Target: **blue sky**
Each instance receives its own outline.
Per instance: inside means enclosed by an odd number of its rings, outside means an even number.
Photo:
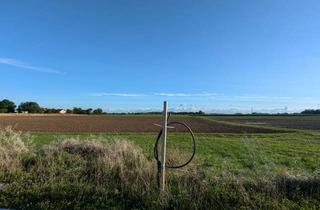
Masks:
[[[63,0],[25,0],[1,1],[0,13],[0,98],[8,98],[18,102],[34,100],[47,107],[100,107],[108,111],[152,110],[161,108],[163,100],[168,100],[171,108],[178,110],[233,111],[263,110],[276,111],[283,110],[286,105],[291,111],[307,108],[320,108],[320,0],[299,1],[277,0],[207,0],[92,0],[88,1],[74,0],[67,1]]]

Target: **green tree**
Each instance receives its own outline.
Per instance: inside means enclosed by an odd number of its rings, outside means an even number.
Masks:
[[[21,112],[36,113],[41,113],[43,111],[41,107],[37,104],[39,103],[33,102],[24,102],[19,105],[18,110],[21,114]]]
[[[3,99],[5,100],[0,101],[0,113],[14,113],[15,111],[16,105],[14,104],[15,103],[7,99]]]
[[[66,113],[71,114],[74,112],[70,109],[68,109],[67,108]]]
[[[199,115],[204,115],[206,113],[204,112],[201,110],[200,110],[196,113]]]
[[[45,108],[44,107],[43,112],[49,114],[55,113],[59,113],[60,109],[50,108]]]
[[[103,114],[103,110],[100,108],[95,109],[92,113],[98,115],[99,115]]]
[[[87,109],[77,108],[79,107],[74,107],[72,112],[74,113],[72,114],[91,114],[92,113],[92,109],[91,108]]]
[[[84,110],[82,108],[74,107],[72,111],[74,115],[75,114],[84,114]]]
[[[90,108],[86,110],[85,109],[85,113],[89,115],[90,114],[92,113],[92,109]]]

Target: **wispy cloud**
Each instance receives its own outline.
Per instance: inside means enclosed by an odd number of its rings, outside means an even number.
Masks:
[[[205,97],[214,96],[217,94],[209,93],[151,93],[147,94],[139,93],[120,93],[102,92],[98,92],[96,93],[92,93],[89,95],[94,96],[114,96],[131,97],[150,96],[157,96],[174,97]]]
[[[92,93],[89,95],[94,96],[115,96],[130,97],[149,96],[158,96],[175,97],[205,97],[214,96],[217,94],[211,93],[151,93],[147,94],[141,93],[118,93],[102,92],[98,92],[96,93]]]
[[[145,96],[144,94],[140,94],[128,93],[108,93],[103,92],[99,93],[92,93],[91,96],[95,96],[99,97],[104,96],[112,96],[127,97],[136,97]]]
[[[225,103],[232,103],[236,104],[241,105],[247,104],[248,106],[252,106],[256,104],[268,104],[269,107],[271,103],[272,104],[278,104],[289,105],[295,103],[307,103],[311,104],[314,103],[318,103],[319,99],[320,98],[304,97],[280,96],[251,95],[224,95],[213,93],[168,93],[170,92],[164,93],[139,93],[107,92],[97,92],[88,94],[91,96],[98,97],[129,97],[147,97],[152,98],[157,97],[161,98],[163,97],[167,97],[173,100],[183,100],[187,99],[200,101],[204,98],[206,101],[211,100],[212,102]]]
[[[154,93],[155,96],[159,96],[176,97],[205,97],[214,96],[217,94],[211,93]]]
[[[34,66],[18,60],[10,58],[4,58],[0,57],[0,64],[3,64],[12,66],[17,67],[34,71],[51,74],[65,74],[65,72],[63,72],[50,68]]]
[[[233,96],[234,98],[239,99],[260,99],[262,100],[267,99],[274,100],[285,99],[287,100],[294,99],[293,97],[283,96],[264,96],[248,95],[240,95],[238,96]]]

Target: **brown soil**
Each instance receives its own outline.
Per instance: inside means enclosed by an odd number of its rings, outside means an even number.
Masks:
[[[253,124],[259,125],[259,124],[263,125],[279,127],[296,129],[309,130],[320,130],[320,116],[222,116],[223,117],[219,116],[215,117],[212,117],[212,119],[215,119],[220,121],[224,121],[240,123],[248,125]]]
[[[67,115],[0,115],[0,129],[3,129],[9,126],[12,126],[14,130],[37,132],[156,132],[161,128],[153,124],[161,124],[161,116],[109,116]],[[249,127],[247,126],[236,126],[226,125],[221,123],[209,121],[193,117],[173,117],[171,121],[178,121],[187,123],[191,127],[194,132],[203,133],[265,133],[276,132],[276,131],[269,129]],[[174,131],[184,131],[184,129],[177,127]]]

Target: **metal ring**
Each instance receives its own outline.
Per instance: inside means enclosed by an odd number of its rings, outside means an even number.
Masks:
[[[189,164],[193,159],[195,155],[196,149],[195,137],[193,132],[189,126],[184,123],[180,122],[171,122],[167,123],[168,127],[169,125],[178,124],[184,126],[186,129],[187,127],[188,132],[191,134],[193,143],[193,152],[189,160],[183,164],[177,166],[171,165],[166,164],[165,167],[168,168],[181,168]],[[154,157],[158,163],[158,164],[161,163],[158,157],[158,143],[163,132],[163,129],[161,129],[157,137],[154,147]]]

